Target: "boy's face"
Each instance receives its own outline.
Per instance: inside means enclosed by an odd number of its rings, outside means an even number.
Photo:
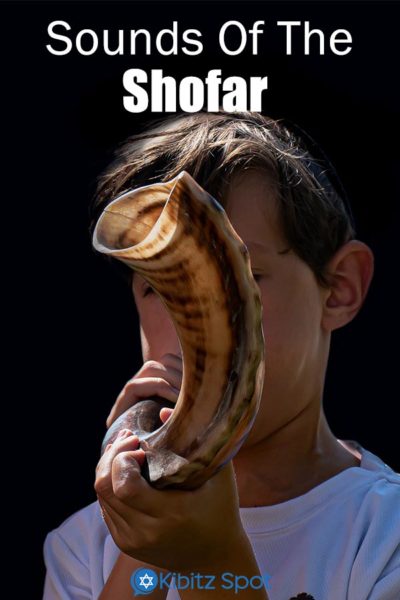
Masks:
[[[278,204],[266,175],[253,171],[233,178],[225,199],[226,212],[234,228],[249,249],[253,273],[260,289],[263,308],[263,324],[265,343],[266,369],[261,405],[253,428],[245,444],[249,445],[271,435],[308,407],[321,394],[329,346],[329,333],[321,326],[322,308],[328,291],[319,286],[310,267],[288,248],[288,244],[281,230],[278,215]],[[161,301],[155,293],[144,294],[146,288],[144,280],[136,274],[133,279],[133,291],[140,318],[143,360],[159,360],[167,353],[180,354],[180,347],[174,327]]]

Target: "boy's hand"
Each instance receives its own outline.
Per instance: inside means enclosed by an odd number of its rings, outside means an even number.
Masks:
[[[128,381],[120,393],[107,419],[106,424],[108,429],[116,419],[124,412],[138,401],[153,396],[159,396],[175,403],[178,397],[182,379],[182,358],[173,354],[166,354],[161,358],[160,362],[152,360],[145,362],[133,378]]]
[[[140,467],[144,460],[144,450],[138,449],[139,439],[128,430],[122,430],[113,444],[108,445],[96,469],[95,489],[104,514],[105,521],[116,544],[123,552],[139,560],[173,571],[195,571],[211,572],[229,565],[232,557],[240,556],[249,545],[248,539],[242,527],[238,507],[238,500],[233,467],[231,461],[218,473],[195,491],[177,490],[156,490],[141,476]]]

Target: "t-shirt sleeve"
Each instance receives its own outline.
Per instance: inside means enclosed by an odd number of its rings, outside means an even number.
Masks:
[[[367,600],[395,600],[400,599],[400,545],[398,545],[396,554],[394,554],[392,559],[388,564],[381,576],[373,587]]]
[[[47,569],[45,579],[43,600],[93,600],[90,587],[90,574],[88,568],[73,551],[59,532],[55,530],[47,534],[43,547],[45,565]]]
[[[375,485],[369,497],[368,509],[363,516],[364,527],[362,531],[362,540],[353,566],[352,579],[349,596],[350,600],[400,600],[400,489],[399,480],[394,481],[382,481]]]

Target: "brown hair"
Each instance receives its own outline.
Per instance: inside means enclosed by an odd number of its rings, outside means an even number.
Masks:
[[[306,143],[279,121],[251,112],[229,113],[213,113],[201,112],[194,115],[185,114],[171,117],[155,123],[143,133],[128,138],[117,153],[117,159],[99,179],[97,191],[90,207],[91,233],[101,212],[110,201],[125,191],[158,181],[167,181],[185,169],[199,184],[224,205],[224,192],[233,176],[248,169],[258,169],[267,173],[278,194],[283,232],[292,250],[309,265],[321,285],[328,285],[326,265],[338,248],[355,235],[350,210],[328,177],[329,170],[323,161],[315,160],[306,148]],[[124,264],[111,260],[130,279],[131,272]]]

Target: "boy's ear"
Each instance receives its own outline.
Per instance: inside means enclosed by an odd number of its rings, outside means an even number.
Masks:
[[[329,287],[325,296],[322,317],[322,326],[327,331],[332,331],[341,327],[351,321],[361,308],[367,293],[373,275],[374,265],[374,257],[370,248],[365,244],[357,240],[352,240],[342,245],[328,263],[327,268]]]

